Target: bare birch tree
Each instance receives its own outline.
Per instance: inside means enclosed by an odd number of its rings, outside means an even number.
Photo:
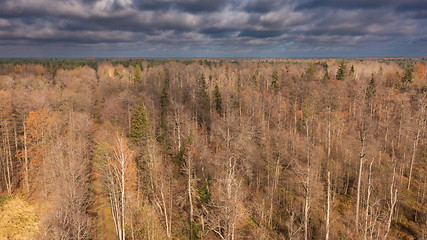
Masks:
[[[129,202],[129,192],[134,186],[136,168],[132,156],[133,155],[127,144],[127,138],[117,134],[113,148],[113,153],[109,160],[107,158],[106,173],[108,194],[110,202],[110,206],[113,218],[118,239],[122,240],[126,239],[127,210]]]
[[[362,174],[365,152],[364,154],[365,146],[366,130],[366,126],[364,121],[363,120],[360,124],[359,131],[359,136],[361,144],[361,148],[359,158],[359,164],[358,179],[357,186],[356,205],[356,209],[355,226],[356,232],[358,232],[359,226],[359,211],[360,201],[361,181]]]
[[[416,152],[420,137],[420,134],[425,125],[424,112],[426,105],[425,98],[426,100],[426,95],[425,93],[421,102],[421,110],[418,121],[417,128],[413,143],[413,148],[412,155],[411,159],[409,172],[408,183],[407,189],[409,190],[410,189],[411,181],[412,176],[413,166],[415,159]]]
[[[364,234],[364,240],[368,239],[367,238],[368,230],[369,209],[370,205],[371,187],[372,168],[372,167],[374,160],[372,160],[369,167],[368,181],[367,192],[366,204],[365,217]]]
[[[392,142],[392,153],[393,171],[392,178],[390,186],[390,196],[389,211],[389,215],[388,217],[386,231],[384,236],[384,240],[386,240],[390,231],[393,216],[395,205],[396,207],[398,192],[398,188],[394,185],[396,185],[395,181],[396,167],[396,162],[394,150],[394,145]]]
[[[325,239],[328,240],[329,238],[330,220],[330,207],[331,203],[330,196],[330,173],[328,170],[327,177],[327,205],[326,222],[326,234]]]

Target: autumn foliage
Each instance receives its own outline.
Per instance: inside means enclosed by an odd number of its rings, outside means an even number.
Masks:
[[[23,59],[4,60],[0,67],[0,206],[8,206],[18,199],[42,207],[31,219],[31,235],[41,239],[348,239],[425,239],[427,218],[426,177],[426,61],[421,59],[261,59]]]

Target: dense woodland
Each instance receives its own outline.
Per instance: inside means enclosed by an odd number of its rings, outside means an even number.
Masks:
[[[422,59],[118,59],[109,60],[92,59],[2,59],[0,67],[0,238],[65,239],[369,239],[427,239],[427,217],[426,174],[427,162],[426,126],[427,62]],[[14,206],[34,206],[32,228],[10,226],[26,219],[25,212],[13,213]],[[6,229],[6,210],[14,221],[7,221],[10,227]],[[19,199],[23,204],[9,205]]]

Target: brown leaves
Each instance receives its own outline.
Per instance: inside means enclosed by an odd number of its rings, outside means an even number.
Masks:
[[[2,120],[10,118],[12,115],[13,110],[12,99],[9,93],[8,93],[4,91],[0,91],[0,119]]]
[[[29,148],[29,153],[31,160],[31,165],[37,166],[41,163],[43,156],[43,148],[44,150],[43,138],[47,129],[49,122],[50,118],[50,114],[48,110],[43,108],[36,111],[30,113],[26,120],[26,133],[28,138]]]

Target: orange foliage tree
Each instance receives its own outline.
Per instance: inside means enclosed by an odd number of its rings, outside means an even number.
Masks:
[[[44,146],[46,142],[46,131],[49,125],[50,117],[50,112],[46,109],[43,108],[33,112],[30,112],[24,124],[24,170],[25,168],[24,177],[24,181],[27,186],[27,190],[29,190],[29,171],[36,171],[38,167],[42,164]]]

